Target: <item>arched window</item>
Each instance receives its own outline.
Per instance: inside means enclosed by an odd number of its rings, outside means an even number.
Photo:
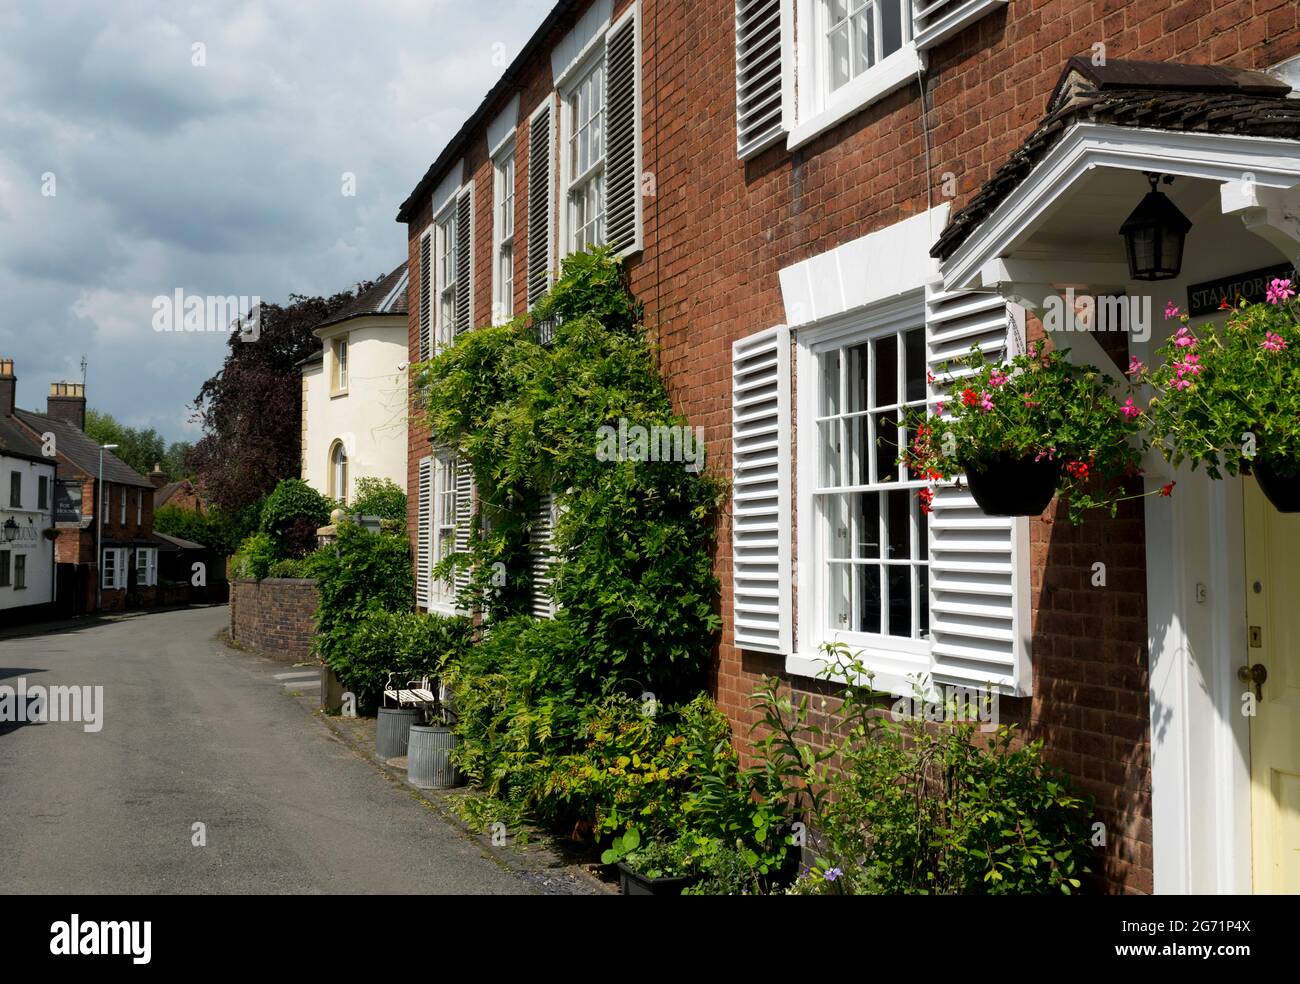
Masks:
[[[329,469],[329,489],[331,497],[346,505],[348,495],[348,462],[345,448],[341,441],[335,441],[330,450]]]

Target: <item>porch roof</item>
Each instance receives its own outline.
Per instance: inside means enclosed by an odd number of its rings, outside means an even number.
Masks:
[[[1040,124],[964,208],[955,212],[929,254],[945,261],[1026,177],[1070,127],[1081,121],[1137,128],[1300,139],[1300,99],[1292,97],[1289,84],[1266,73],[1214,66],[1111,59],[1105,66],[1094,66],[1089,58],[1077,55],[1069,60],[1048,104],[1048,112]]]

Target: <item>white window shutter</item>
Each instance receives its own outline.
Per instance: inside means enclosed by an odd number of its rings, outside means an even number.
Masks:
[[[550,285],[549,281],[551,265],[551,228],[552,142],[551,129],[552,107],[548,105],[531,118],[529,132],[528,213],[527,248],[527,302],[530,307],[545,294]]]
[[[732,467],[733,617],[735,644],[737,648],[786,654],[792,650],[791,573],[791,433],[790,336],[786,326],[779,326],[742,338],[733,344],[732,411]]]
[[[943,485],[936,488],[928,523],[931,656],[931,673],[934,683],[991,688],[1006,695],[1029,694],[1033,677],[1029,670],[1030,627],[1029,598],[1030,559],[1028,518],[987,517],[979,508],[965,486]],[[940,364],[962,358],[976,344],[989,360],[1005,356],[1010,318],[1005,300],[994,294],[930,292],[927,296],[927,333],[930,369],[938,376]],[[969,371],[964,369],[949,373],[958,377]]]
[[[951,37],[969,25],[997,9],[1004,7],[1009,0],[913,0],[913,38],[918,49],[924,50],[935,46]]]
[[[418,608],[427,610],[430,603],[430,584],[432,536],[433,460],[430,456],[420,459],[418,466],[418,494],[416,550],[416,600]]]
[[[459,554],[468,554],[471,549],[471,530],[473,515],[474,478],[471,464],[467,459],[456,457],[453,465],[455,476],[455,524],[454,551]],[[467,565],[459,564],[456,568],[453,581],[454,589],[457,595],[469,585],[471,571]]]
[[[459,334],[473,327],[473,187],[471,186],[459,196],[457,204],[456,243],[456,261],[455,315],[454,334]]]
[[[639,62],[636,32],[637,18],[634,11],[608,37],[606,53],[606,243],[619,255],[640,249],[639,142]]]
[[[420,238],[420,264],[418,289],[419,317],[419,358],[423,361],[430,357],[431,350],[432,310],[432,251],[433,231],[431,227]]]
[[[782,112],[782,0],[735,0],[737,149],[739,158],[747,158],[771,145],[785,134]]]
[[[552,593],[551,567],[554,562],[553,548],[556,513],[556,502],[553,492],[541,497],[529,532],[532,590],[532,615],[541,618],[552,618],[557,608]]]

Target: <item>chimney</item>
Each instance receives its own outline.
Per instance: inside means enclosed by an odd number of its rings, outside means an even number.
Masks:
[[[50,390],[47,400],[47,415],[52,418],[67,422],[84,431],[86,415],[86,401],[83,383],[57,382],[50,384]]]
[[[14,363],[12,359],[6,358],[0,358],[0,418],[13,415],[16,403],[16,377],[14,373]]]
[[[161,471],[160,464],[155,463],[154,468],[147,477],[155,488],[160,488],[168,483],[168,478],[166,474]]]

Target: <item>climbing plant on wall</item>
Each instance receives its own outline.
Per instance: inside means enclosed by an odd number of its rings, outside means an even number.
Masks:
[[[552,492],[557,504],[552,571],[556,618],[569,623],[573,652],[562,654],[586,688],[601,690],[640,685],[661,694],[692,694],[698,688],[720,624],[717,609],[719,586],[712,567],[716,515],[724,495],[723,483],[702,469],[703,452],[686,420],[674,412],[640,323],[641,309],[626,285],[620,264],[605,251],[593,250],[566,258],[556,284],[529,315],[467,333],[417,371],[427,394],[427,418],[436,442],[455,448],[472,464],[481,505],[470,552],[443,562],[439,574],[466,563],[475,571],[468,592],[491,620],[526,611],[530,599],[528,539],[541,497]],[[678,455],[647,454],[647,445],[608,451],[618,430],[676,435]],[[539,341],[538,323],[555,325],[549,342]]]

